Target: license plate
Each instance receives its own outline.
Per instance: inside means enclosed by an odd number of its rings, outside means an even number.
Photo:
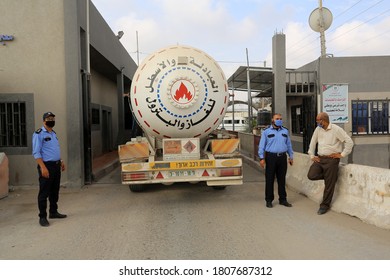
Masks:
[[[149,163],[149,168],[152,170],[183,170],[196,169],[200,169],[215,168],[216,165],[215,160],[188,160],[184,161],[180,161],[154,162]]]
[[[167,174],[168,172],[168,177],[180,177],[195,176],[195,171],[193,170],[180,170],[178,171],[168,171]]]

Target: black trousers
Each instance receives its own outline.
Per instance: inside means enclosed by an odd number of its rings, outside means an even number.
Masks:
[[[47,217],[47,199],[49,199],[50,204],[49,209],[49,213],[56,213],[58,208],[59,191],[60,187],[61,171],[61,161],[51,162],[45,162],[46,167],[49,172],[49,178],[42,177],[41,169],[38,164],[39,184],[38,203],[39,213],[39,217],[43,218]]]
[[[274,180],[276,175],[278,186],[278,190],[279,202],[283,202],[287,201],[287,195],[285,185],[285,181],[287,170],[287,157],[286,153],[279,155],[272,153],[266,152],[265,159],[266,163],[265,174],[266,178],[265,199],[268,202],[272,202],[274,199]]]
[[[336,158],[332,158],[320,157],[320,162],[314,162],[309,169],[308,174],[308,179],[313,180],[324,180],[325,186],[323,194],[323,199],[320,205],[320,208],[329,209],[330,207],[335,188],[336,183],[338,178],[338,174],[339,166],[340,159]]]

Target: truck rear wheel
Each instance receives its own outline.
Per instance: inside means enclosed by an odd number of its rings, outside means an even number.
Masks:
[[[225,190],[226,188],[226,186],[213,186],[213,189],[216,190]]]
[[[135,192],[140,192],[144,191],[145,187],[143,184],[135,184],[133,185],[129,185],[129,187],[130,191]]]

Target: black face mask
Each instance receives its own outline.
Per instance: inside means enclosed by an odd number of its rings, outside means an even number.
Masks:
[[[45,125],[51,128],[55,126],[55,121],[46,121],[45,123],[47,124]]]

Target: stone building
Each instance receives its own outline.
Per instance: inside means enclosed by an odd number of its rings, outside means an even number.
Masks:
[[[36,164],[32,156],[32,135],[36,129],[42,126],[42,116],[44,112],[50,111],[56,114],[56,124],[54,129],[59,137],[62,158],[66,163],[67,169],[62,176],[62,185],[79,187],[92,181],[93,158],[113,150],[130,138],[129,133],[131,129],[132,119],[125,93],[129,92],[131,81],[137,66],[121,43],[119,36],[112,31],[99,12],[89,0],[42,0],[26,1],[4,0],[0,3],[2,14],[0,18],[1,33],[0,52],[0,150],[6,153],[9,159],[9,175],[11,185],[38,184]]]

